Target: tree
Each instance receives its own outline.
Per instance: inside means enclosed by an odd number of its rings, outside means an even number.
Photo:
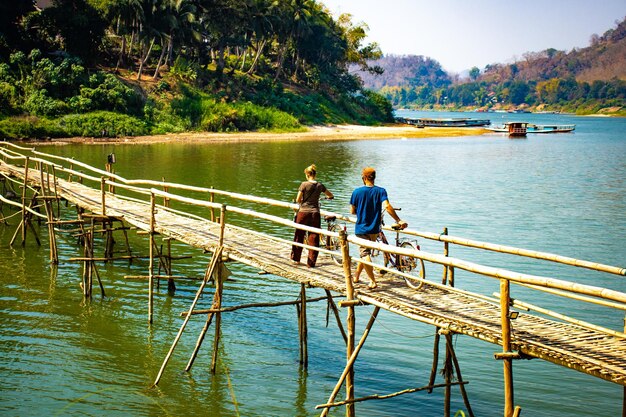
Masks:
[[[95,63],[107,24],[103,16],[89,3],[85,0],[54,0],[52,6],[43,10],[41,16],[49,38],[55,40],[56,46],[70,54],[79,57],[86,63]]]
[[[470,79],[473,81],[477,80],[480,74],[480,69],[477,67],[475,66],[471,68],[469,72]]]
[[[23,36],[22,23],[23,18],[28,14],[35,11],[34,2],[23,0],[21,1],[0,1],[0,57],[7,57],[11,51],[22,49],[25,45]]]

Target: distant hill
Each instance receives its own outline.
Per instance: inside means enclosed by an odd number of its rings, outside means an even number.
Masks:
[[[425,84],[437,88],[446,87],[452,83],[451,77],[442,68],[438,61],[423,56],[409,55],[402,56],[396,55],[387,55],[377,60],[369,62],[370,66],[378,66],[384,69],[383,75],[375,75],[368,72],[358,70],[357,67],[352,67],[351,72],[357,74],[363,81],[365,87],[374,90],[379,90],[384,87],[399,86],[419,86]]]
[[[508,65],[497,64],[493,65],[488,65],[480,79],[497,82],[508,79],[522,81],[537,81],[558,78],[564,79],[573,78],[580,82],[607,81],[617,79],[626,80],[626,18],[616,28],[608,30],[603,36],[594,35],[591,40],[591,45],[584,48],[576,48],[569,52],[548,49],[540,52],[529,52],[524,55],[524,59]]]
[[[527,52],[520,61],[509,64],[489,64],[484,69],[474,68],[469,72],[469,77],[446,73],[436,60],[422,56],[386,56],[371,63],[382,68],[384,73],[378,76],[351,69],[362,78],[365,87],[378,92],[390,100],[395,108],[472,109],[491,110],[498,109],[528,109],[576,112],[581,114],[602,113],[626,115],[626,18],[601,36],[594,35],[588,47],[574,49],[568,52],[551,48],[540,52]]]

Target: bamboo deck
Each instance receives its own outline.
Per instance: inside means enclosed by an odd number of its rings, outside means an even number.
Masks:
[[[378,280],[379,288],[370,291],[364,282],[355,285],[357,299],[405,317],[499,345],[503,344],[500,305],[486,301],[484,297],[427,281],[418,291],[409,288],[402,279],[389,274]],[[575,325],[520,312],[518,319],[511,321],[512,331],[511,340],[512,348],[528,358],[538,358],[618,384],[626,386],[626,338]],[[342,268],[334,264],[327,255],[321,254],[316,268],[308,268],[304,265],[294,265],[289,261],[290,243],[278,241],[270,236],[227,224],[224,231],[224,253],[229,259],[250,265],[268,273],[346,295],[345,279]],[[215,251],[218,246],[220,227],[218,223],[185,216],[158,208],[155,217],[156,230],[159,234],[204,250]],[[145,231],[150,231],[150,204],[130,201],[106,194],[106,215],[119,217],[129,224]],[[58,178],[56,188],[59,196],[80,207],[95,214],[102,214],[101,191],[81,184]],[[24,168],[0,162],[0,172],[23,179]],[[28,181],[39,182],[37,175]]]

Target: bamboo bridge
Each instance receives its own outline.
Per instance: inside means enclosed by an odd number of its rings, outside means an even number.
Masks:
[[[503,347],[494,357],[503,362],[505,403],[503,407],[505,417],[521,415],[521,407],[514,404],[512,368],[514,360],[537,358],[626,387],[626,334],[518,301],[511,298],[510,285],[514,284],[626,312],[626,293],[553,278],[526,274],[478,264],[449,256],[449,245],[458,245],[559,263],[621,276],[626,275],[626,269],[546,253],[475,241],[444,234],[404,230],[405,234],[443,242],[443,255],[364,241],[343,231],[339,233],[298,225],[287,219],[262,212],[261,207],[295,208],[291,203],[212,189],[150,180],[129,180],[115,174],[110,160],[104,171],[75,160],[43,153],[34,149],[3,142],[0,147],[0,182],[4,188],[0,201],[0,207],[14,206],[21,217],[11,244],[20,237],[23,245],[29,231],[39,241],[32,219],[43,218],[49,231],[50,262],[59,263],[55,234],[62,225],[73,225],[78,228],[84,247],[84,257],[73,259],[83,262],[82,290],[90,298],[95,275],[104,295],[104,287],[97,272],[96,262],[133,256],[129,247],[127,256],[116,256],[111,249],[113,233],[123,232],[128,246],[127,231],[133,228],[150,239],[149,270],[142,278],[148,281],[148,321],[153,322],[153,287],[158,279],[167,279],[170,287],[175,288],[174,281],[181,278],[171,273],[171,253],[163,253],[155,243],[155,237],[182,242],[212,254],[205,276],[201,279],[194,299],[155,380],[157,385],[189,320],[199,314],[206,315],[206,322],[186,370],[190,368],[207,331],[214,319],[215,332],[211,372],[215,372],[222,313],[252,306],[222,307],[226,262],[238,262],[301,284],[301,298],[293,303],[298,306],[300,329],[300,362],[306,366],[308,354],[306,344],[306,304],[321,299],[306,299],[306,287],[324,288],[346,344],[347,364],[326,404],[317,405],[323,416],[333,407],[345,406],[347,415],[355,415],[354,403],[374,397],[354,398],[353,366],[380,309],[436,327],[435,348],[430,381],[427,386],[409,389],[380,398],[441,387],[446,389],[445,415],[449,415],[450,387],[458,384],[470,416],[471,410],[451,340],[453,334],[466,335]],[[425,260],[431,272],[436,264],[441,265],[443,277],[437,281],[429,275],[424,279],[376,265],[388,273],[376,289],[370,291],[365,283],[352,283],[352,271],[356,262],[364,262],[350,255],[351,249],[360,245]],[[322,255],[315,269],[290,263],[289,255],[293,241],[279,237],[291,235],[295,227],[340,239],[342,264],[338,265]],[[500,293],[487,296],[455,288],[454,273],[457,268],[500,281]],[[355,335],[355,311],[364,303],[376,307],[358,344]],[[446,340],[445,360],[452,372],[442,384],[435,384],[440,336]],[[196,309],[196,305],[210,279],[215,283],[212,307],[207,310]],[[242,217],[273,225],[264,233],[236,225]],[[105,257],[96,257],[94,253],[94,233],[106,234]],[[77,208],[77,218],[62,220],[60,201],[67,201]],[[347,313],[345,331],[335,300],[336,296],[343,299],[338,303]],[[342,386],[345,390],[345,401],[335,400]],[[355,219],[328,212],[348,223]],[[167,272],[155,274],[156,263]],[[407,286],[405,279],[412,280],[420,285]],[[11,190],[13,198],[7,198],[6,190]],[[328,254],[329,250],[322,247],[318,251]]]

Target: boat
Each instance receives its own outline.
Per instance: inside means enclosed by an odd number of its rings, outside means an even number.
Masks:
[[[418,118],[396,117],[396,122],[413,125],[417,127],[478,127],[490,125],[492,121],[484,119],[483,120],[466,118],[441,118],[437,119],[431,118]]]
[[[522,124],[522,123],[526,125],[526,133],[562,133],[571,132],[575,130],[575,125],[542,125],[532,124],[525,122],[509,122],[502,125],[494,125],[485,129],[495,132],[510,133],[510,126],[514,124]]]

